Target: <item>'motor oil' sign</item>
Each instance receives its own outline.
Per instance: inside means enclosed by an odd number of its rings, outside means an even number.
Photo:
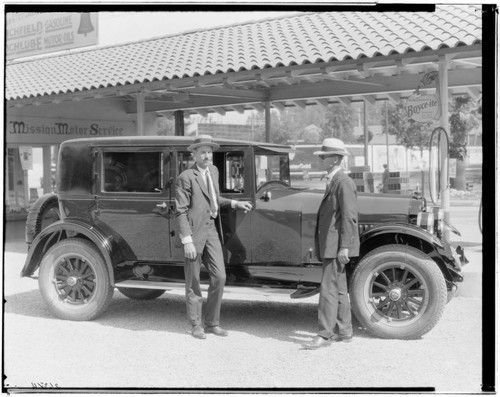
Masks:
[[[6,51],[7,59],[26,57],[52,52],[82,47],[97,44],[97,13],[8,13],[6,19]]]
[[[426,122],[431,121],[439,117],[439,101],[435,95],[412,95],[407,99],[406,104],[406,111],[407,117],[419,122]]]

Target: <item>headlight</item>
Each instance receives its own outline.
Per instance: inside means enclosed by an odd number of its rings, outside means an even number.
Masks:
[[[426,230],[430,233],[432,234],[434,230],[434,214],[431,212],[419,212],[417,216],[417,226],[422,228]]]
[[[434,220],[435,224],[435,229],[437,233],[442,234],[444,230],[444,211],[439,207],[433,207]]]

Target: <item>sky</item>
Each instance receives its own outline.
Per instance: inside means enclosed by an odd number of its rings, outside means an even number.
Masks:
[[[296,12],[261,12],[257,11],[237,12],[168,12],[158,11],[156,12],[99,12],[99,21],[98,34],[99,46],[105,46],[142,40],[155,37],[182,33],[197,30],[230,25],[234,24],[285,16],[294,14]]]

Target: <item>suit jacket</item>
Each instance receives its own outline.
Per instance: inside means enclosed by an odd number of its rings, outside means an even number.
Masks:
[[[201,254],[206,243],[208,232],[208,223],[210,219],[210,202],[209,193],[202,175],[195,164],[194,166],[186,170],[179,175],[176,182],[176,196],[175,201],[176,209],[175,214],[180,235],[184,237],[191,235],[197,252]],[[218,200],[218,214],[220,213],[220,206],[231,205],[231,200],[221,197],[218,184],[219,173],[217,167],[209,164],[209,168],[214,186],[216,196]],[[216,220],[220,238],[222,239],[220,216],[218,215]]]
[[[315,246],[318,259],[329,258],[336,258],[340,248],[348,248],[349,256],[359,256],[359,236],[358,221],[357,198],[356,187],[352,179],[339,169],[333,177],[328,186],[319,208],[317,216],[315,235]]]

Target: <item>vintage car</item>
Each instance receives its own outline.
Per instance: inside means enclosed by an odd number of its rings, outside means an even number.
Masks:
[[[60,146],[56,180],[57,194],[44,195],[34,204],[27,219],[26,236],[29,250],[21,276],[37,278],[42,296],[55,315],[68,320],[91,320],[102,314],[110,302],[115,288],[131,299],[155,299],[167,290],[184,285],[183,252],[175,217],[175,180],[179,173],[195,163],[187,149],[194,138],[157,136],[68,140]],[[358,193],[359,223],[361,245],[359,257],[352,259],[348,266],[349,288],[353,311],[360,324],[378,337],[407,339],[418,338],[433,328],[462,280],[461,268],[466,260],[459,246],[455,253],[444,237],[445,222],[439,207],[427,207],[424,199],[408,196]],[[317,210],[325,190],[290,186],[289,160],[292,149],[284,145],[219,139],[220,149],[214,153],[213,163],[220,169],[220,192],[227,198],[252,201],[254,209],[248,213],[226,209],[221,211],[227,279],[227,285],[272,289],[290,289],[292,299],[311,296],[319,292],[322,267],[314,252],[314,234]],[[206,271],[201,277],[207,281]]]

